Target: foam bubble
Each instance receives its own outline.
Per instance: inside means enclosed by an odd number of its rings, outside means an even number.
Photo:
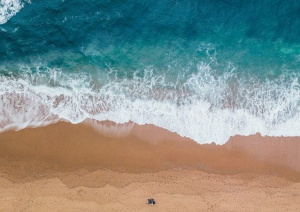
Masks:
[[[28,3],[31,3],[30,0],[26,1],[16,0],[0,0],[0,24],[4,24],[11,18],[19,12],[24,6],[24,2]]]
[[[182,136],[188,137],[200,143],[212,143],[223,144],[233,135],[250,135],[258,132],[263,135],[276,136],[300,136],[300,86],[297,76],[283,76],[275,80],[260,81],[250,78],[237,77],[235,71],[229,71],[219,75],[206,64],[199,64],[197,73],[188,76],[184,83],[176,84],[168,83],[164,77],[153,74],[152,69],[146,69],[143,77],[135,76],[131,79],[125,78],[121,79],[111,78],[107,80],[97,88],[92,82],[91,76],[82,74],[67,74],[58,69],[49,69],[45,72],[39,72],[33,73],[23,70],[21,75],[17,77],[0,75],[0,130],[19,129],[41,126],[61,120],[66,120],[72,123],[79,123],[88,119],[96,121],[103,121],[107,120],[122,124],[131,121],[138,124],[152,124],[177,133]],[[101,126],[97,129],[104,133],[114,131],[114,127]],[[121,134],[123,135],[130,130],[126,128]]]

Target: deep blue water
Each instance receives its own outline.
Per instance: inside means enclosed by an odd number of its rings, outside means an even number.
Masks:
[[[173,0],[153,1],[149,0],[129,1],[76,0],[70,1],[54,0],[50,1],[34,0],[30,4],[25,3],[24,8],[6,23],[1,25],[0,38],[0,64],[15,65],[19,62],[34,66],[37,61],[52,67],[64,67],[66,72],[81,68],[77,71],[103,71],[108,67],[127,71],[139,69],[149,66],[159,69],[164,70],[171,65],[174,72],[196,63],[209,60],[208,56],[215,56],[219,63],[232,63],[237,66],[239,71],[263,74],[279,74],[290,68],[296,72],[299,68],[300,40],[300,1],[267,0],[259,1],[240,1],[202,0],[198,1],[190,0],[177,1]],[[208,53],[200,49],[208,45],[212,46]]]
[[[200,142],[217,141],[221,144],[229,135],[261,133],[271,135],[294,135],[300,132],[298,124],[300,99],[299,88],[300,60],[300,1],[268,0],[197,0],[163,0],[159,1],[145,0],[58,0],[45,1],[40,0],[22,1],[12,1],[24,7],[0,26],[0,73],[2,77],[2,84],[6,84],[6,88],[2,87],[2,95],[16,90],[26,96],[30,93],[35,93],[38,86],[43,86],[43,94],[35,94],[42,98],[47,97],[46,87],[67,89],[71,94],[55,90],[61,95],[67,96],[77,102],[70,105],[56,103],[57,96],[53,96],[51,102],[39,101],[36,107],[46,107],[43,115],[50,113],[73,122],[79,122],[88,117],[100,120],[108,119],[118,122],[134,121],[140,123],[152,123],[195,139]],[[30,115],[23,111],[7,117],[8,104],[2,103],[2,114],[3,120],[2,127],[13,125],[12,117],[27,114],[22,123],[26,126],[34,122]],[[120,120],[114,115],[98,111],[99,105],[106,104],[107,111],[121,112],[130,111],[136,102],[140,102],[138,119],[133,113]],[[192,116],[210,122],[218,113],[220,117],[219,135],[213,136],[212,130],[216,127],[213,123],[209,128],[203,129],[204,123],[191,120]],[[165,107],[169,107],[166,111],[174,111],[164,120],[162,116]],[[178,129],[179,123],[185,123],[194,129]],[[93,106],[86,106],[87,95],[92,97]],[[25,91],[20,80],[24,80],[29,88]],[[115,104],[131,104],[121,109]],[[185,110],[194,111],[189,115],[180,113]],[[23,105],[24,101],[18,97],[18,104]],[[285,126],[291,126],[290,132],[285,130]],[[117,95],[120,99],[111,101]],[[170,120],[174,121],[174,125],[168,124]],[[0,16],[8,15],[0,11]],[[211,115],[203,117],[209,111]],[[202,129],[202,133],[193,133]],[[5,8],[0,2],[3,12]],[[147,107],[152,104],[152,110]]]

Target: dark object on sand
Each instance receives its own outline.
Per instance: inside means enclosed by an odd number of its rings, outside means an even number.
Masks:
[[[148,200],[147,204],[152,205],[156,204],[155,200],[153,199],[148,199]]]

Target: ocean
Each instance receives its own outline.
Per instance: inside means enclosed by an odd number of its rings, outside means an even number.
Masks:
[[[266,0],[197,0],[71,0],[0,0],[0,131],[43,126],[60,121],[67,121],[75,124],[88,120],[122,123],[152,124],[196,141],[201,144],[210,143],[224,144],[231,136],[260,134],[271,136],[300,136],[300,1]]]

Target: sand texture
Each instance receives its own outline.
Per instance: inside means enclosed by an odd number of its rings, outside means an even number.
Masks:
[[[0,135],[0,211],[300,211],[300,179],[299,138],[267,138],[256,135],[248,137],[235,136],[222,147],[214,144],[206,145],[200,145],[190,140],[151,125],[143,126],[131,125],[130,130],[116,136],[111,136],[112,130],[108,132],[107,128],[120,133],[122,126],[115,127],[109,123],[99,128],[81,124],[75,125],[61,122],[56,124],[41,128],[5,132]],[[146,204],[147,198],[154,198],[158,204],[151,206]]]

